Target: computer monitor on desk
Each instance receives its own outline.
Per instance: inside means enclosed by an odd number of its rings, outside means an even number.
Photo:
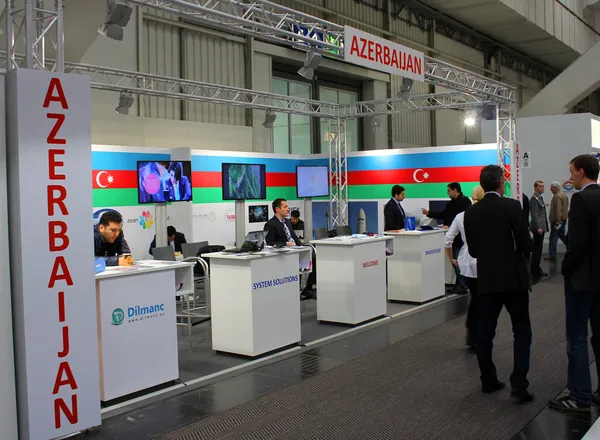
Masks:
[[[429,201],[429,211],[438,212],[440,212],[444,210],[449,202],[446,200],[437,200],[433,201]],[[439,226],[443,224],[443,219],[436,219],[437,221],[437,225]]]

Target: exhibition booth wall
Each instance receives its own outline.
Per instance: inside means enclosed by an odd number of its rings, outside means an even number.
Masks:
[[[143,147],[96,146],[92,147],[93,216],[95,223],[106,209],[116,210],[123,215],[125,235],[135,258],[150,258],[148,250],[155,233],[156,222],[154,205],[138,204],[137,187],[137,161],[192,160],[193,203],[172,203],[167,208],[167,223],[186,235],[187,241],[208,241],[212,244],[233,245],[235,240],[235,210],[233,202],[223,201],[221,185],[221,165],[226,162],[264,164],[266,169],[266,200],[247,201],[245,213],[252,206],[267,207],[267,218],[272,217],[271,202],[280,196],[287,199],[292,209],[298,209],[303,217],[304,200],[298,200],[296,193],[296,165],[328,165],[328,155],[305,156],[194,150],[188,148],[154,149]],[[422,217],[421,208],[429,208],[429,200],[447,200],[446,187],[449,182],[457,181],[462,184],[464,193],[468,196],[478,183],[481,166],[497,163],[496,144],[482,144],[470,146],[457,146],[384,150],[348,153],[349,224],[356,233],[359,214],[362,209],[366,222],[366,230],[370,232],[383,232],[383,208],[391,196],[391,188],[395,183],[406,187],[406,200],[402,203],[409,216]],[[313,199],[313,228],[326,227],[330,201],[325,197]],[[264,222],[251,222],[246,214],[245,224],[246,232],[263,229]]]

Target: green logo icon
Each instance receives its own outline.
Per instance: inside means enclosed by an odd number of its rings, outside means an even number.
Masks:
[[[122,309],[120,308],[116,308],[112,313],[112,324],[115,325],[121,325],[124,319],[124,313]]]

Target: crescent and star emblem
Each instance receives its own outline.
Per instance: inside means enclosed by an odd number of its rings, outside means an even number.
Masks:
[[[98,172],[96,176],[96,182],[97,186],[101,188],[105,188],[109,186],[114,181],[114,177],[111,175],[109,175],[107,171],[103,170],[103,171]],[[107,174],[108,175],[107,180],[107,184],[103,185],[100,180],[100,179],[103,174]]]
[[[422,169],[418,169],[414,171],[413,176],[413,180],[417,183],[422,183],[429,178],[429,173],[426,172]],[[422,177],[420,180],[418,176],[420,172],[421,174],[422,172]]]

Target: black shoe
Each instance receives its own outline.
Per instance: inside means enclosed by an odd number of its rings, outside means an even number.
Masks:
[[[495,383],[493,382],[489,384],[483,384],[482,387],[482,392],[486,394],[490,394],[503,389],[506,387],[506,384],[497,380]]]
[[[593,393],[592,400],[593,404],[598,405],[600,406],[600,390],[599,392],[598,390]]]
[[[526,390],[522,390],[524,391],[512,391],[511,394],[511,399],[517,403],[528,403],[533,401],[534,399],[534,395],[528,391]]]
[[[549,403],[549,407],[556,410],[562,411],[569,412],[590,413],[590,404],[583,403],[578,401],[569,395],[563,397],[552,400]]]

